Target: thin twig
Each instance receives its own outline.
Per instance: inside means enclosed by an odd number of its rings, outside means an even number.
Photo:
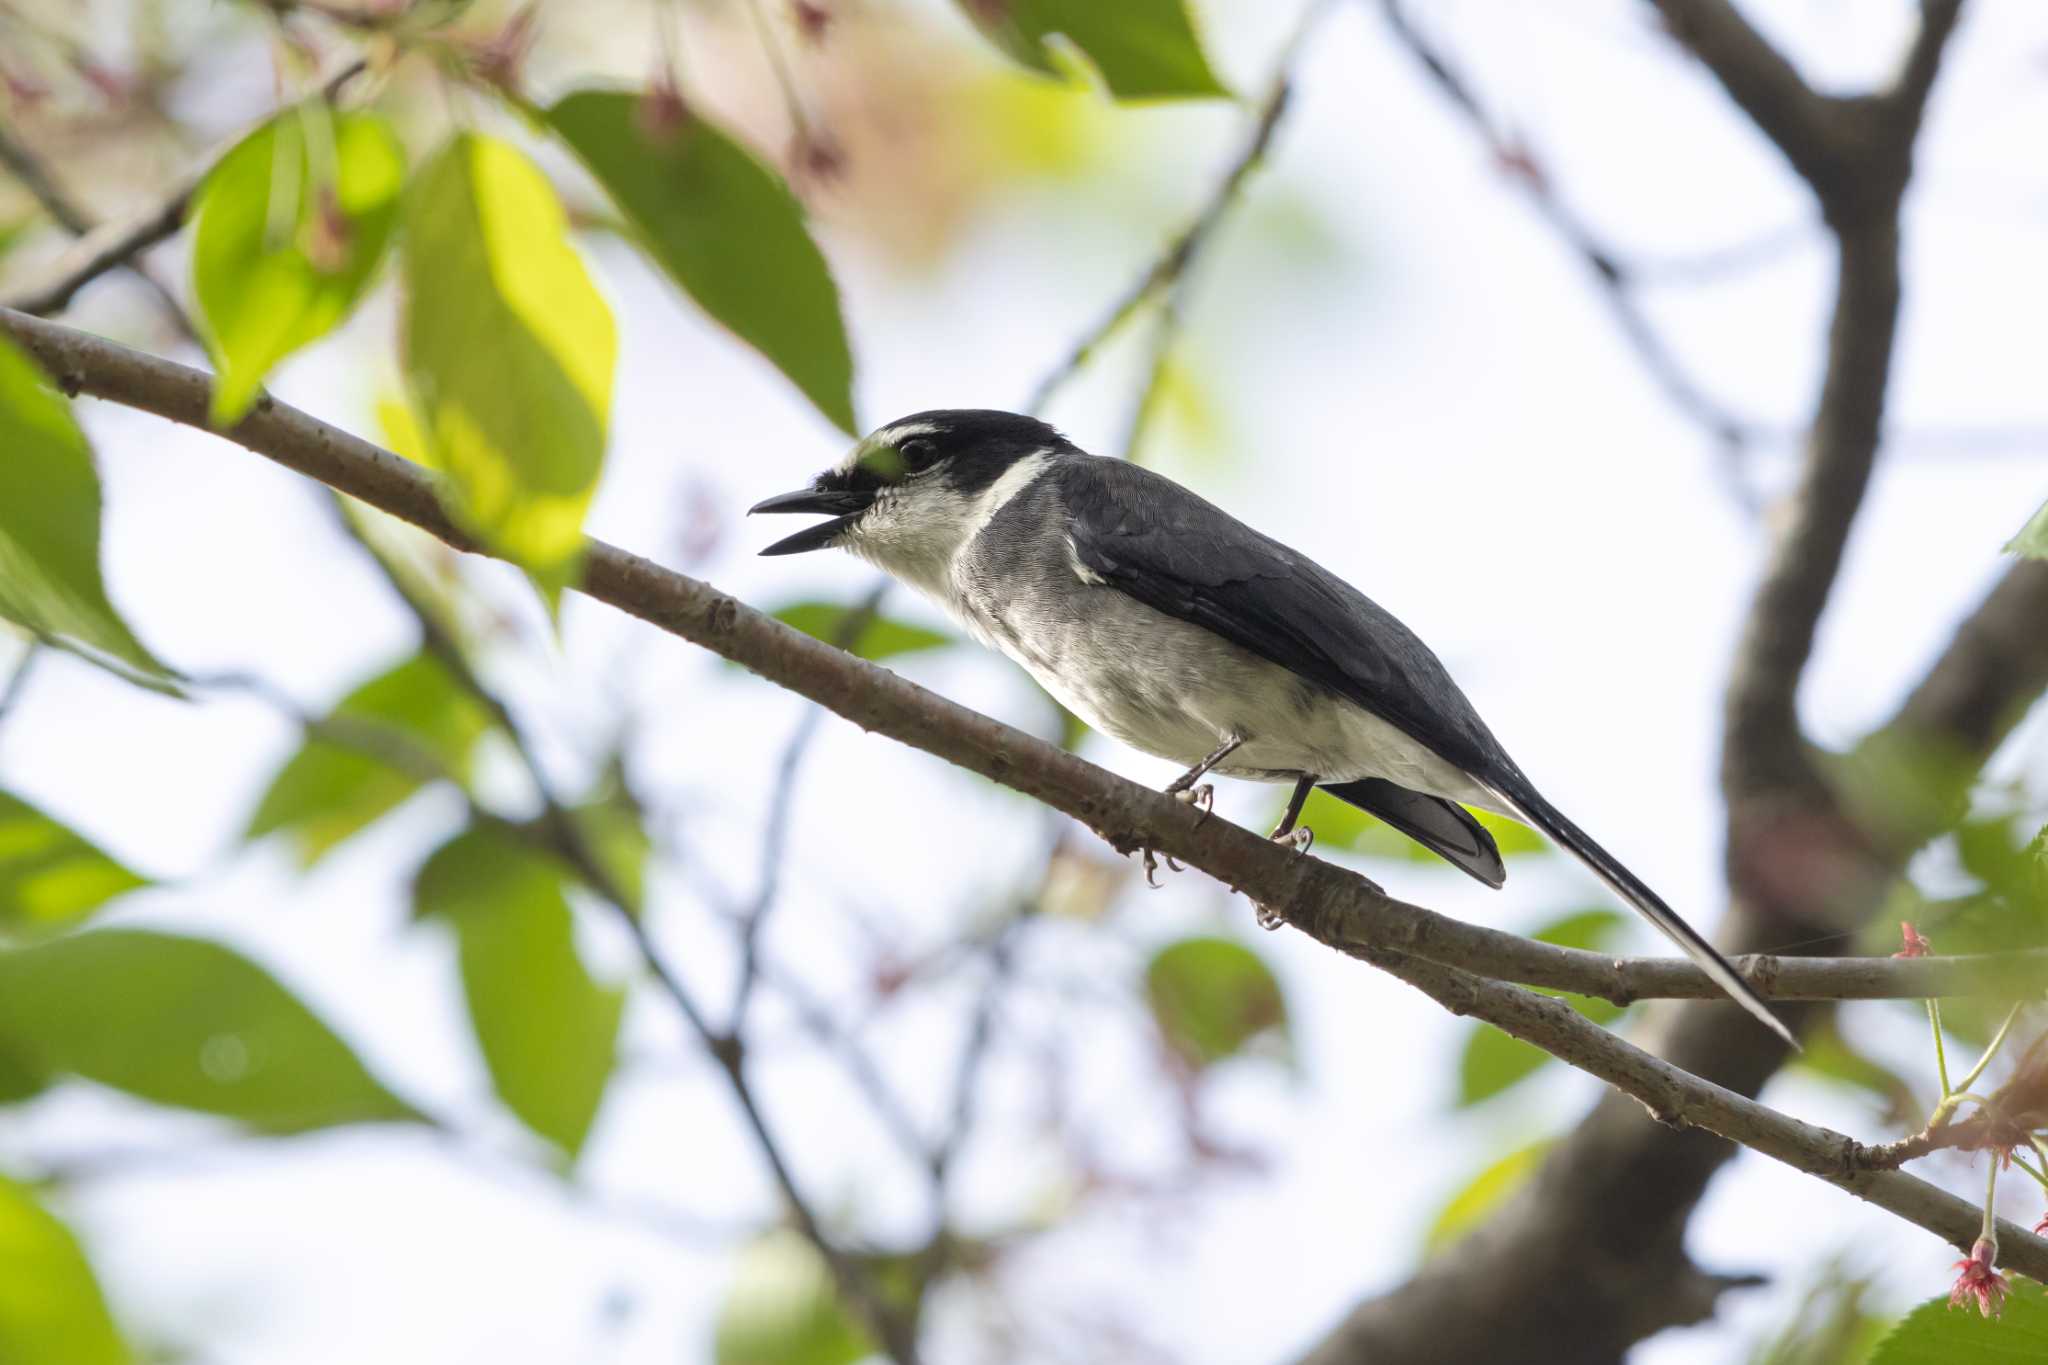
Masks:
[[[82,288],[104,274],[129,265],[143,252],[175,234],[181,227],[191,201],[212,170],[211,159],[204,170],[185,181],[160,204],[134,220],[105,223],[84,234],[58,263],[52,280],[1,302],[3,307],[41,316],[63,311]],[[333,102],[349,82],[368,67],[366,59],[351,62],[321,85],[320,98]]]
[[[574,813],[558,795],[530,739],[509,704],[479,675],[464,649],[408,579],[345,516],[340,519],[414,617],[426,649],[484,707],[511,742],[543,809],[535,828],[540,838],[613,913],[631,937],[640,959],[719,1067],[799,1229],[827,1262],[840,1289],[899,1365],[914,1365],[918,1355],[914,1329],[889,1306],[864,1269],[825,1234],[822,1223],[797,1184],[778,1137],[771,1131],[747,1073],[745,1042],[737,1032],[718,1030],[654,941],[643,905],[607,867]]]
[[[804,758],[818,732],[824,715],[823,708],[808,704],[777,762],[768,816],[765,822],[758,865],[756,895],[740,915],[740,961],[730,1031],[740,1032],[759,972],[761,934],[779,896],[797,779]],[[851,651],[874,620],[891,581],[882,577],[836,623],[831,637],[835,647]]]
[[[1189,272],[1216,229],[1235,204],[1247,179],[1264,161],[1292,98],[1292,67],[1315,24],[1330,7],[1330,0],[1310,0],[1279,64],[1279,70],[1246,142],[1193,219],[1172,239],[1158,257],[1040,381],[1027,400],[1024,411],[1041,414],[1057,392],[1069,382],[1094,358],[1097,351],[1161,290],[1171,288]]]

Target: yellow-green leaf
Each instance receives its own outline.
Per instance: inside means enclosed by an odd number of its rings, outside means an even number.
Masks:
[[[148,675],[165,676],[163,667],[138,640],[107,598],[100,566],[101,492],[89,445],[64,401],[35,362],[5,338],[0,338],[0,614],[38,634],[56,636]]]
[[[1554,1059],[1547,1052],[1484,1023],[1473,1024],[1460,1059],[1456,1107],[1467,1107],[1491,1098],[1537,1072]],[[1564,915],[1530,936],[1539,941],[1584,950],[1601,950],[1618,935],[1626,921],[1620,913],[1603,907]],[[1602,998],[1547,991],[1558,996],[1591,1021],[1604,1026],[1619,1017],[1624,1009]]]
[[[850,652],[869,660],[878,661],[899,655],[958,644],[957,639],[941,631],[879,615],[873,615],[852,642],[845,646]],[[841,604],[821,601],[804,601],[783,607],[771,613],[776,619],[818,639],[838,644],[850,608]]]
[[[641,97],[624,92],[592,90],[570,94],[548,110],[547,119],[603,185],[651,257],[701,308],[773,362],[836,426],[858,434],[851,391],[853,367],[837,290],[823,256],[809,235],[801,206],[779,176],[723,131],[692,110],[666,130],[651,130],[640,114]]]
[[[264,1131],[293,1132],[346,1123],[410,1119],[418,1115],[369,1073],[347,1045],[265,970],[229,948],[210,941],[142,930],[98,929],[0,952],[0,1046],[21,1057],[34,1073],[75,1075],[154,1102],[236,1119]]]
[[[254,840],[283,830],[292,836],[303,865],[310,868],[335,847],[403,802],[426,783],[426,774],[410,764],[433,764],[458,779],[467,775],[471,753],[490,723],[481,705],[431,656],[420,652],[364,682],[342,699],[331,712],[333,738],[309,737],[272,780],[251,819],[245,836]]]
[[[403,259],[406,288],[403,364],[425,454],[449,478],[450,515],[491,548],[523,566],[552,605],[579,574],[583,521],[603,465],[616,350],[614,320],[567,237],[566,215],[546,177],[517,148],[483,135],[468,132],[457,136],[421,170],[407,198]]]
[[[337,113],[320,100],[285,110],[248,136],[219,161],[198,193],[192,263],[194,291],[219,375],[209,417],[217,428],[231,425],[246,413],[270,371],[288,355],[335,328],[367,288],[395,224],[405,168],[403,151],[385,120],[366,112]]]
[[[2011,1276],[2011,1291],[1998,1318],[1983,1318],[1974,1304],[1953,1308],[1945,1296],[1933,1298],[1911,1311],[1880,1344],[1870,1358],[1870,1365],[2026,1365],[2048,1365],[2048,1302],[2041,1284],[2019,1276]]]
[[[595,983],[576,950],[560,866],[497,829],[475,828],[444,844],[423,867],[415,884],[415,914],[445,920],[456,933],[462,978],[472,1025],[498,1094],[528,1127],[574,1159],[588,1133],[613,1070],[624,991]]]
[[[0,929],[18,932],[55,928],[83,918],[113,898],[147,884],[146,880],[75,832],[18,798],[0,791]]]
[[[2037,559],[2048,559],[2048,502],[2044,504],[2004,548],[2006,552]]]
[[[1529,1180],[1554,1142],[1549,1138],[1514,1149],[1489,1164],[1447,1201],[1423,1236],[1425,1255],[1432,1255],[1450,1245],[1480,1223]]]
[[[0,1176],[0,1362],[23,1365],[123,1365],[135,1359],[115,1327],[94,1272],[72,1232],[40,1203],[31,1188]]]
[[[831,1273],[816,1249],[794,1231],[777,1230],[760,1238],[743,1251],[716,1319],[713,1357],[717,1365],[851,1365],[872,1355],[865,1334],[837,1297]]]
[[[1256,1037],[1269,1036],[1288,1044],[1288,1014],[1280,983],[1257,953],[1235,940],[1197,935],[1166,945],[1154,955],[1145,973],[1145,995],[1160,1036],[1172,1054],[1191,1069],[1199,1070],[1242,1052]]]
[[[1083,52],[1118,99],[1227,96],[1208,61],[1183,0],[1000,0],[956,0],[963,10],[999,48],[1025,67],[1055,76],[1061,68],[1047,39],[1061,36]]]

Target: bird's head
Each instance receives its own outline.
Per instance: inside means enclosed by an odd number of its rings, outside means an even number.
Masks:
[[[831,518],[774,543],[759,553],[783,555],[836,546],[847,549],[920,586],[931,586],[961,545],[983,527],[1005,499],[1037,472],[1047,457],[1079,450],[1049,425],[1031,417],[995,410],[933,410],[904,417],[881,427],[856,444],[838,464],[817,476],[808,488],[767,498],[750,509],[750,513],[825,513]]]

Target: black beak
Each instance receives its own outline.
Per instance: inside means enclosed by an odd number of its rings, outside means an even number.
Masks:
[[[768,498],[749,509],[749,515],[757,513],[831,513],[832,519],[806,529],[764,548],[759,553],[765,557],[792,554],[827,547],[868,509],[875,497],[873,490],[837,490],[805,489]]]

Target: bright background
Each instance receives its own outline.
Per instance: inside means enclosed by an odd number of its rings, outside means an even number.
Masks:
[[[1543,789],[1702,925],[1719,914],[1719,692],[1796,444],[1766,443],[1730,462],[1646,377],[1585,269],[1366,5],[1344,5],[1316,32],[1273,157],[1201,262],[1174,389],[1146,458],[1357,584],[1427,638]],[[409,869],[462,818],[452,797],[418,799],[302,879],[283,850],[237,847],[251,805],[299,735],[252,700],[158,701],[69,660],[43,660],[0,736],[0,780],[164,882],[110,917],[217,934],[273,967],[403,1093],[472,1121],[482,1152],[398,1128],[253,1143],[83,1087],[0,1121],[0,1157],[25,1169],[84,1167],[57,1200],[91,1249],[122,1322],[203,1362],[699,1360],[733,1271],[735,1242],[774,1216],[774,1194],[716,1077],[657,998],[635,999],[622,1070],[573,1188],[522,1165],[520,1132],[494,1107],[454,991],[450,942],[405,924]],[[999,1358],[992,1322],[1022,1313],[1045,1337],[1016,1358],[1282,1360],[1313,1342],[1358,1296],[1404,1279],[1436,1210],[1487,1160],[1577,1121],[1598,1087],[1558,1069],[1468,1112],[1450,1107],[1464,1025],[1391,981],[1291,934],[1259,935],[1246,905],[1190,872],[1153,894],[1131,879],[1105,918],[1034,924],[960,1195],[964,1221],[1000,1225],[1072,1195],[1073,1167],[1042,1133],[1048,1055],[1065,1111],[1108,1171],[1173,1174],[1184,1135],[1130,986],[1151,945],[1200,927],[1254,942],[1285,982],[1299,1069],[1237,1062],[1203,1084],[1205,1126],[1259,1161],[1145,1199],[1101,1200],[934,1310],[933,1360]],[[810,195],[852,326],[864,423],[932,406],[1014,406],[1201,201],[1244,137],[1244,110],[1225,104],[1120,108],[1011,73],[945,4],[848,3],[828,45],[800,64],[849,150],[845,176]],[[2037,134],[2048,111],[2048,14],[2022,0],[1984,0],[1969,10],[1934,99],[1908,210],[1905,316],[1885,453],[1801,699],[1813,735],[1844,744],[1881,720],[2002,565],[1998,548],[2048,489],[2038,321],[2048,314],[2048,181]],[[1647,289],[1650,310],[1708,391],[1772,427],[1796,427],[1814,394],[1832,265],[1803,189],[1705,77],[1626,0],[1448,0],[1416,8],[1578,212],[1631,257],[1678,262],[1763,242],[1708,279]],[[195,672],[255,671],[317,708],[407,649],[411,629],[305,482],[200,433],[84,403],[106,484],[109,589],[158,654]],[[721,1000],[732,961],[704,888],[750,889],[773,765],[803,703],[589,601],[569,601],[558,651],[510,573],[473,572],[532,665],[501,671],[568,774],[630,720],[638,779],[675,851],[656,892],[659,938],[692,983]],[[836,460],[844,439],[616,241],[585,242],[623,335],[609,468],[588,529],[761,604],[861,594],[871,571],[840,556],[763,560],[741,509]],[[1048,826],[1023,799],[828,717],[803,770],[772,952],[846,1011],[861,1011],[876,943],[911,957],[984,922],[1043,868]],[[1742,1157],[1714,1184],[1689,1241],[1707,1267],[1768,1273],[1772,1287],[1729,1296],[1715,1324],[1643,1345],[1642,1365],[1739,1359],[1786,1320],[1828,1260],[1842,1257],[1893,1310],[1945,1289],[1949,1247],[1767,1159]],[[922,1228],[919,1186],[855,1092],[782,1020],[759,1079],[815,1204],[876,1234]],[[1745,7],[1825,89],[1877,82],[1912,30],[1912,4],[1782,0]],[[261,36],[227,6],[166,7],[178,43],[213,49],[180,87],[181,116],[225,135],[268,107]],[[273,379],[281,398],[364,432],[391,379],[389,293]],[[1540,859],[1496,892],[1417,862],[1369,866],[1392,894],[1523,930],[1602,898],[1587,876]],[[780,108],[740,11],[684,6],[686,79],[765,148],[781,146]],[[938,1104],[974,986],[957,980],[877,1010],[862,1035],[918,1104]],[[602,70],[645,76],[644,5],[548,6],[534,86]],[[1057,717],[1010,664],[965,645],[894,664],[944,694],[1052,737]],[[1144,351],[1140,326],[1049,413],[1084,447],[1119,448]],[[1198,3],[1209,48],[1235,88],[1262,91],[1296,6]],[[1908,1007],[1855,1006],[1843,1026],[1931,1092],[1922,1028]],[[1799,1117],[1874,1136],[1867,1098],[1788,1074],[1764,1098]],[[109,281],[72,318],[156,346],[141,294]],[[2048,786],[2048,735],[2037,716],[2006,746],[1998,770]],[[1150,783],[1168,768],[1097,739],[1087,756]],[[1254,824],[1276,794],[1223,783],[1218,810]],[[592,956],[623,973],[625,946],[591,921]],[[81,166],[109,209],[138,186]],[[2031,1224],[2038,1201],[2012,1181],[2009,1213]],[[116,60],[126,6],[100,4]],[[1933,1172],[1963,1191],[1981,1179],[1959,1162]],[[944,625],[902,592],[890,612]]]

